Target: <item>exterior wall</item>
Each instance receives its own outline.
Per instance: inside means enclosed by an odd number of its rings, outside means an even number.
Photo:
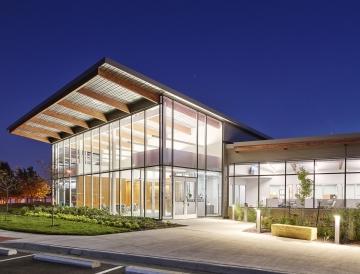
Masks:
[[[360,145],[335,145],[317,148],[264,151],[259,151],[235,153],[233,149],[227,149],[228,173],[229,199],[228,206],[237,203],[243,204],[246,202],[249,206],[283,207],[287,206],[298,207],[315,208],[319,206],[328,208],[357,207],[360,203]],[[305,200],[305,204],[301,204],[296,196],[299,185],[297,173],[303,167],[308,173],[307,178],[311,179],[313,183],[312,188],[312,194]]]
[[[174,218],[176,209],[176,199],[182,199],[181,195],[176,195],[176,187],[183,182],[192,186],[191,181],[195,182],[196,188],[194,193],[187,193],[192,197],[187,197],[188,201],[196,203],[196,216],[221,215],[222,209],[223,129],[223,123],[213,118],[177,102],[164,97],[160,105],[143,110],[121,119],[84,132],[53,144],[53,177],[55,185],[55,199],[58,204],[73,206],[87,206],[97,208],[108,208],[112,213],[125,215],[144,216],[158,218]]]

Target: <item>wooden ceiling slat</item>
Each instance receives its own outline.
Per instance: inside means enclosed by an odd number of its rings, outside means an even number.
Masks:
[[[43,142],[47,143],[51,143],[50,142],[47,137],[40,136],[34,133],[29,133],[21,130],[17,128],[13,132],[12,130],[12,134],[13,134],[24,137],[32,139]]]
[[[70,127],[58,124],[54,122],[45,121],[45,120],[38,118],[35,117],[30,120],[30,121],[36,124],[51,128],[57,129],[57,130],[71,134],[73,134],[74,133]]]
[[[110,97],[103,94],[98,93],[88,88],[82,88],[77,91],[77,92],[88,97],[96,100],[106,104],[119,110],[126,113],[130,113],[129,107],[124,103],[120,101],[115,98]]]
[[[107,122],[107,120],[106,116],[102,112],[95,109],[77,104],[74,103],[68,100],[63,100],[57,103],[57,104],[72,110],[82,113],[97,119],[103,121],[103,122]]]
[[[103,68],[99,67],[98,70],[98,75],[105,79],[128,89],[135,93],[136,93],[140,95],[150,101],[155,103],[159,103],[160,99],[160,95],[156,93],[142,87],[134,84],[129,81],[125,80],[124,79],[109,71]]]
[[[56,132],[41,128],[28,125],[24,124],[19,127],[19,129],[36,133],[46,134],[48,137],[52,137],[56,139],[61,139],[60,135],[57,133]]]
[[[42,112],[43,114],[56,118],[70,123],[87,129],[89,128],[89,125],[86,123],[87,122],[69,115],[60,113],[55,111],[50,110],[46,110]]]

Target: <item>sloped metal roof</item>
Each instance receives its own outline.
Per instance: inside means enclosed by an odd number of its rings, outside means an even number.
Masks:
[[[10,133],[41,141],[50,143],[57,140],[88,128],[91,128],[95,121],[96,125],[112,120],[112,113],[124,114],[131,113],[131,106],[140,101],[145,101],[150,104],[159,104],[159,99],[161,94],[180,101],[196,109],[201,110],[219,119],[230,123],[256,136],[261,139],[268,139],[270,137],[243,124],[236,122],[196,101],[172,89],[107,58],[103,58],[98,62],[46,100],[8,127]]]

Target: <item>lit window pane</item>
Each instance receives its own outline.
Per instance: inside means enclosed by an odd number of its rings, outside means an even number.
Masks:
[[[196,168],[197,164],[197,146],[196,148],[197,140],[197,113],[192,109],[176,102],[174,102],[174,152],[174,165],[184,167]]]
[[[281,174],[285,174],[285,163],[283,162],[270,162],[266,163],[260,163],[260,175],[270,175]]]
[[[251,163],[249,164],[236,164],[235,167],[235,176],[240,176],[244,175],[248,176],[252,175],[256,176],[259,174],[258,163]]]
[[[123,169],[130,168],[131,166],[131,117],[128,117],[121,120],[120,121],[120,168]]]
[[[99,128],[92,130],[92,172],[94,173],[99,172],[100,162],[100,137]]]
[[[132,166],[135,167],[140,167],[144,166],[144,144],[145,140],[144,131],[144,112],[141,112],[134,115],[133,114],[132,121]]]
[[[206,133],[207,139],[207,169],[210,170],[215,170],[220,171],[222,168],[222,123],[210,117],[207,117],[207,129]]]
[[[315,174],[315,207],[319,206],[325,208],[340,208],[344,206],[344,178],[345,180],[344,174]]]
[[[260,193],[259,204],[260,206],[269,207],[285,207],[285,176],[261,176],[260,179]]]
[[[233,199],[233,203],[236,204],[243,206],[246,204],[250,207],[257,207],[258,205],[258,177],[251,176],[253,177],[238,177],[234,178]]]
[[[347,170],[345,171],[350,172],[360,172],[360,159],[347,159],[346,166]]]
[[[315,172],[318,173],[339,173],[344,172],[345,168],[345,159],[337,159],[335,160],[316,160],[315,163]]]
[[[100,128],[100,150],[101,168],[101,172],[108,171],[109,171],[110,161],[110,154],[109,135],[109,125],[106,125]]]
[[[312,161],[290,161],[286,163],[287,174],[297,174],[298,171],[302,168],[303,168],[309,173],[313,173],[314,171],[314,162]]]
[[[160,137],[160,129],[159,125],[160,123],[159,106],[157,106],[146,111],[146,130],[145,128],[146,134],[146,165],[149,166],[158,165],[159,163],[159,159]]]

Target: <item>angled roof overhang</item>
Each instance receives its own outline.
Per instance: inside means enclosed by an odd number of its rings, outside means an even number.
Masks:
[[[88,129],[119,118],[127,115],[142,108],[145,108],[159,103],[161,94],[183,102],[184,103],[213,116],[223,121],[229,122],[255,135],[262,139],[267,139],[269,137],[243,124],[237,123],[209,108],[172,89],[107,58],[103,58],[98,62],[46,100],[8,127],[8,131],[13,134],[18,135],[47,143],[51,143]]]

